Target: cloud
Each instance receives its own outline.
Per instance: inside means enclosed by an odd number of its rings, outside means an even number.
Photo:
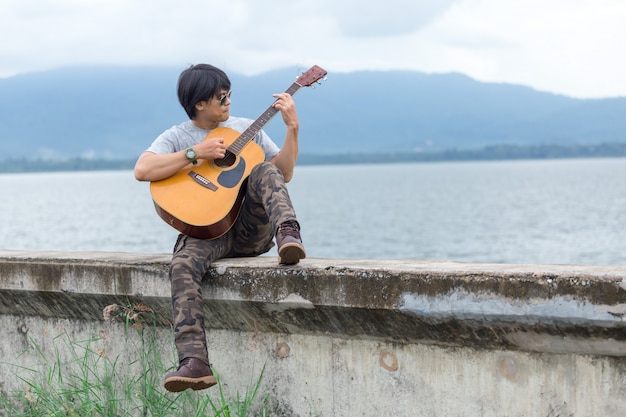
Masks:
[[[462,2],[451,8],[444,18],[430,27],[424,37],[438,47],[440,52],[438,60],[429,64],[432,71],[440,71],[446,68],[463,68],[466,74],[482,80],[515,82],[534,86],[545,91],[566,92],[582,96],[626,94],[626,83],[621,83],[617,89],[615,68],[626,69],[626,59],[618,52],[626,47],[626,30],[623,23],[626,18],[626,3],[615,1],[585,1],[553,0],[546,2],[541,0],[511,1],[483,0]],[[609,80],[615,84],[608,85]]]
[[[429,25],[437,18],[444,14],[456,0],[415,0],[411,1],[401,0],[393,0],[369,2],[361,0],[325,0],[324,5],[320,12],[336,21],[341,33],[347,36],[369,38],[381,36],[385,37],[403,35],[417,31]]]
[[[180,2],[165,0],[3,0],[0,4],[0,76],[74,65],[162,65],[183,67],[193,63],[208,62],[230,71],[253,74],[288,66],[306,67],[317,63],[331,72],[341,71],[402,69],[430,72],[460,72],[483,81],[520,83],[543,90],[584,97],[626,95],[626,60],[620,52],[626,48],[626,3],[621,0],[429,0],[370,2],[359,0],[273,0],[270,4],[253,0],[187,0]]]

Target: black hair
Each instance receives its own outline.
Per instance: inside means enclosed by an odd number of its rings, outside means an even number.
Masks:
[[[181,72],[178,80],[177,89],[179,101],[190,119],[194,119],[196,115],[196,110],[195,105],[199,102],[212,99],[217,93],[223,90],[230,90],[231,83],[228,77],[223,71],[218,68],[208,64],[197,64],[190,67]]]

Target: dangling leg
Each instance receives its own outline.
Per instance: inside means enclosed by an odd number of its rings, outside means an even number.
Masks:
[[[164,386],[168,391],[177,392],[190,388],[196,390],[208,388],[216,384],[216,380],[209,366],[208,354],[204,324],[203,300],[201,282],[212,261],[221,257],[226,247],[226,239],[222,238],[210,241],[196,239],[180,235],[175,248],[170,268],[171,287],[174,323],[174,336],[179,358],[179,367],[177,371],[166,375]]]

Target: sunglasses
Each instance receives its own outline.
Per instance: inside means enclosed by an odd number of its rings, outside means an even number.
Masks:
[[[226,102],[227,99],[230,99],[232,92],[232,90],[230,90],[226,93],[221,95],[218,100],[219,100],[220,106],[224,106]]]

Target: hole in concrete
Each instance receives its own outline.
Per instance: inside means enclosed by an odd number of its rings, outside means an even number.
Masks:
[[[288,344],[284,342],[281,342],[276,345],[276,356],[280,358],[285,358],[289,356],[290,352],[290,348]]]
[[[394,372],[398,370],[398,361],[396,355],[392,353],[385,349],[380,352],[379,362],[380,366],[389,371]]]

